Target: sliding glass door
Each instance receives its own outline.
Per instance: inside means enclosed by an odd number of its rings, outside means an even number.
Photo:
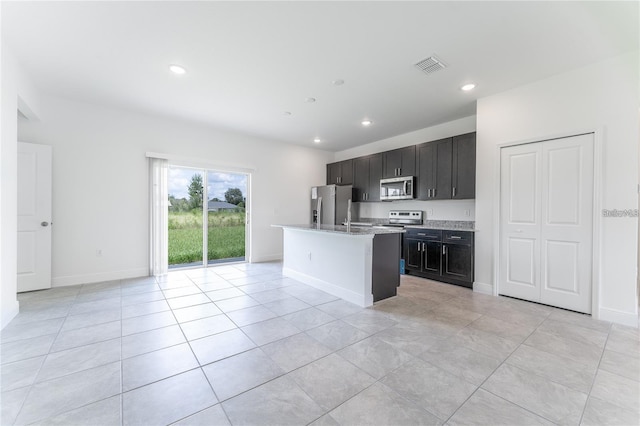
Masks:
[[[168,258],[169,268],[183,267],[241,261],[245,260],[245,233],[248,175],[244,174],[223,172],[212,170],[202,170],[171,165],[168,174],[169,201],[168,230],[169,237],[168,250]]]
[[[208,194],[207,213],[207,264],[245,260],[245,239],[246,207],[247,175],[207,171],[207,190]]]

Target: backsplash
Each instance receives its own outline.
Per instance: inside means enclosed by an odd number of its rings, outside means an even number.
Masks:
[[[475,226],[475,221],[464,221],[442,220],[428,220],[423,222],[423,226],[426,228],[440,228],[444,229],[474,230]]]
[[[368,218],[387,219],[390,210],[422,210],[424,215],[424,221],[458,221],[471,222],[475,221],[475,200],[437,200],[429,201],[409,200],[407,201],[379,202],[357,202],[352,204],[354,208],[353,213],[353,218]]]

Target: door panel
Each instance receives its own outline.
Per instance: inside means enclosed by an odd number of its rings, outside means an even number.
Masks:
[[[476,133],[471,133],[464,135],[453,137],[452,152],[452,157],[453,161],[452,166],[452,190],[455,188],[455,193],[452,191],[452,199],[471,199],[475,198],[476,160]]]
[[[422,268],[422,252],[420,248],[422,243],[418,240],[405,238],[404,242],[405,250],[404,256],[406,264],[406,268],[414,269],[419,270]]]
[[[531,224],[535,225],[537,221],[537,196],[538,192],[536,187],[539,181],[538,166],[538,151],[515,154],[509,157],[509,168],[510,180],[507,187],[509,202],[509,209],[508,213],[509,223],[514,224]]]
[[[418,174],[417,185],[417,198],[421,200],[426,200],[430,198],[430,191],[435,185],[435,170],[434,166],[435,162],[435,145],[431,142],[417,145],[417,170]]]
[[[380,201],[380,180],[382,177],[382,165],[383,161],[382,154],[375,154],[369,157],[369,188],[367,201]]]
[[[558,241],[550,241],[546,241],[545,254],[543,262],[547,264],[545,279],[545,289],[551,291],[560,291],[575,294],[579,294],[578,268],[579,246],[576,242]]]
[[[579,221],[580,203],[580,179],[581,175],[580,170],[581,146],[572,146],[570,147],[549,149],[546,154],[547,158],[547,176],[549,190],[546,197],[547,207],[546,224],[566,224],[577,225]]]
[[[508,282],[517,285],[528,287],[535,288],[536,284],[535,279],[536,257],[536,239],[509,238],[507,248],[508,252],[507,277]]]
[[[591,314],[592,274],[593,157],[593,135],[589,134],[545,142],[543,146],[542,190],[546,196],[542,198],[542,215],[544,223],[541,232],[542,261],[541,266],[543,272],[540,301],[547,304]]]
[[[424,242],[425,252],[425,258],[424,271],[439,274],[441,269],[442,249],[442,243],[438,242]]]
[[[19,142],[18,147],[18,171],[17,218],[18,224],[17,247],[17,291],[21,292],[51,288],[51,210],[52,194],[51,187],[52,167],[51,163],[52,151],[50,146]]]
[[[540,218],[540,205],[539,201],[541,188],[540,165],[541,148],[536,144],[529,144],[501,149],[501,237],[499,294],[537,301],[540,295],[538,271],[540,267],[539,252]]]
[[[470,281],[472,272],[471,264],[472,262],[471,247],[466,245],[450,244],[444,244],[445,253],[443,264],[443,275],[453,278],[468,281]]]
[[[433,199],[451,199],[452,177],[452,142],[451,138],[446,140],[437,142],[433,142],[435,145],[436,158],[435,169],[435,195]]]

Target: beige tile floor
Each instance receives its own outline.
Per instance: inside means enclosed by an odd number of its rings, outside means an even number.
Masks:
[[[143,278],[52,289],[18,295],[22,311],[1,333],[1,424],[122,425],[246,425],[406,425],[439,424],[518,425],[533,424],[636,425],[640,423],[640,337],[638,330],[593,320],[583,315],[511,299],[476,294],[468,289],[405,276],[398,295],[365,310],[282,276],[280,263],[227,265],[206,269],[175,271],[161,279]]]

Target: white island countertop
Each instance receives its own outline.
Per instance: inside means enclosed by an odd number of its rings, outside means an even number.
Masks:
[[[382,234],[388,234],[405,233],[404,229],[392,227],[362,227],[353,225],[349,228],[345,225],[321,225],[319,226],[315,224],[293,224],[291,225],[271,225],[274,227],[280,227],[285,229],[289,228],[299,230],[317,232],[335,233],[358,236],[363,236],[367,235],[372,236]]]

